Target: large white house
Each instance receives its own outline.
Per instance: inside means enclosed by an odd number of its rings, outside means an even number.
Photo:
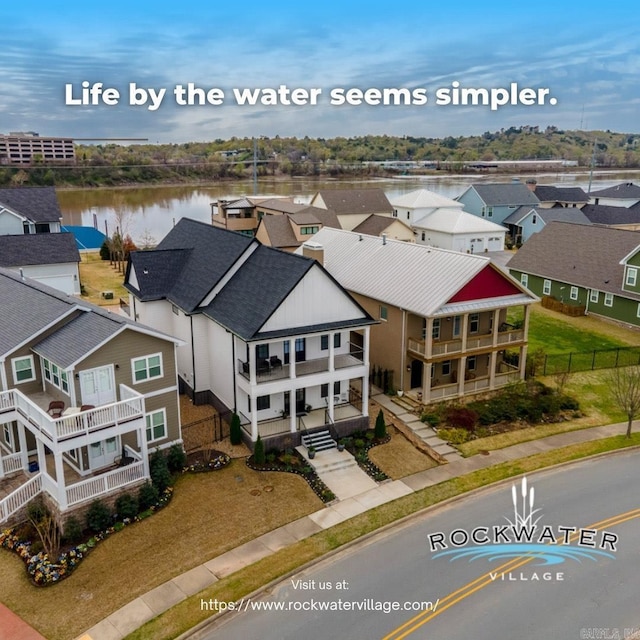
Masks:
[[[128,266],[125,285],[131,293],[130,308],[136,319],[180,338],[185,344],[178,349],[178,369],[181,386],[197,403],[209,402],[222,411],[234,411],[240,416],[248,443],[272,437],[271,447],[288,440],[298,445],[302,431],[318,427],[334,429],[334,436],[362,427],[368,420],[369,330],[374,321],[317,261],[264,246],[256,239],[183,218],[153,251],[133,252]]]

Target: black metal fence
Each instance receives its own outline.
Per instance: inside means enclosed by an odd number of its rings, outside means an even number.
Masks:
[[[561,354],[541,354],[537,358],[535,354],[530,354],[530,369],[533,374],[541,376],[621,367],[635,365],[640,365],[640,346],[631,346],[581,352],[572,352]]]
[[[181,426],[185,451],[188,453],[205,447],[209,444],[221,441],[229,435],[229,424],[217,414]]]

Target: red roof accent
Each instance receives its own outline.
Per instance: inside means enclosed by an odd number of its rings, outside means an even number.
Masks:
[[[488,265],[473,278],[473,279],[466,284],[452,297],[448,301],[448,303],[460,302],[504,296],[517,294],[522,292],[508,278],[489,265]]]

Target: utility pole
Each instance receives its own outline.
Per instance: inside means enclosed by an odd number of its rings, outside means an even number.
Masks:
[[[589,177],[588,192],[586,193],[590,194],[592,185],[593,171],[595,163],[595,151],[597,143],[597,138],[596,138],[593,145],[592,152],[591,163]]]
[[[253,137],[253,195],[256,196],[258,192],[257,177],[257,140]]]

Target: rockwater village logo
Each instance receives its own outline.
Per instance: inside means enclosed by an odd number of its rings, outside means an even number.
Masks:
[[[511,493],[513,508],[513,518],[505,516],[506,524],[477,527],[471,530],[455,529],[448,533],[438,532],[428,534],[429,546],[434,558],[448,558],[452,561],[466,558],[469,562],[484,559],[490,562],[498,560],[528,560],[536,567],[554,567],[571,560],[580,562],[584,559],[595,561],[605,558],[615,559],[619,536],[609,531],[571,526],[554,526],[541,524],[542,517],[541,510],[534,508],[535,492],[533,486],[528,486],[527,479],[523,477],[519,488],[513,484]],[[491,579],[505,581],[564,581],[564,572],[546,569],[532,571],[508,570],[508,564],[504,571],[489,572]]]

